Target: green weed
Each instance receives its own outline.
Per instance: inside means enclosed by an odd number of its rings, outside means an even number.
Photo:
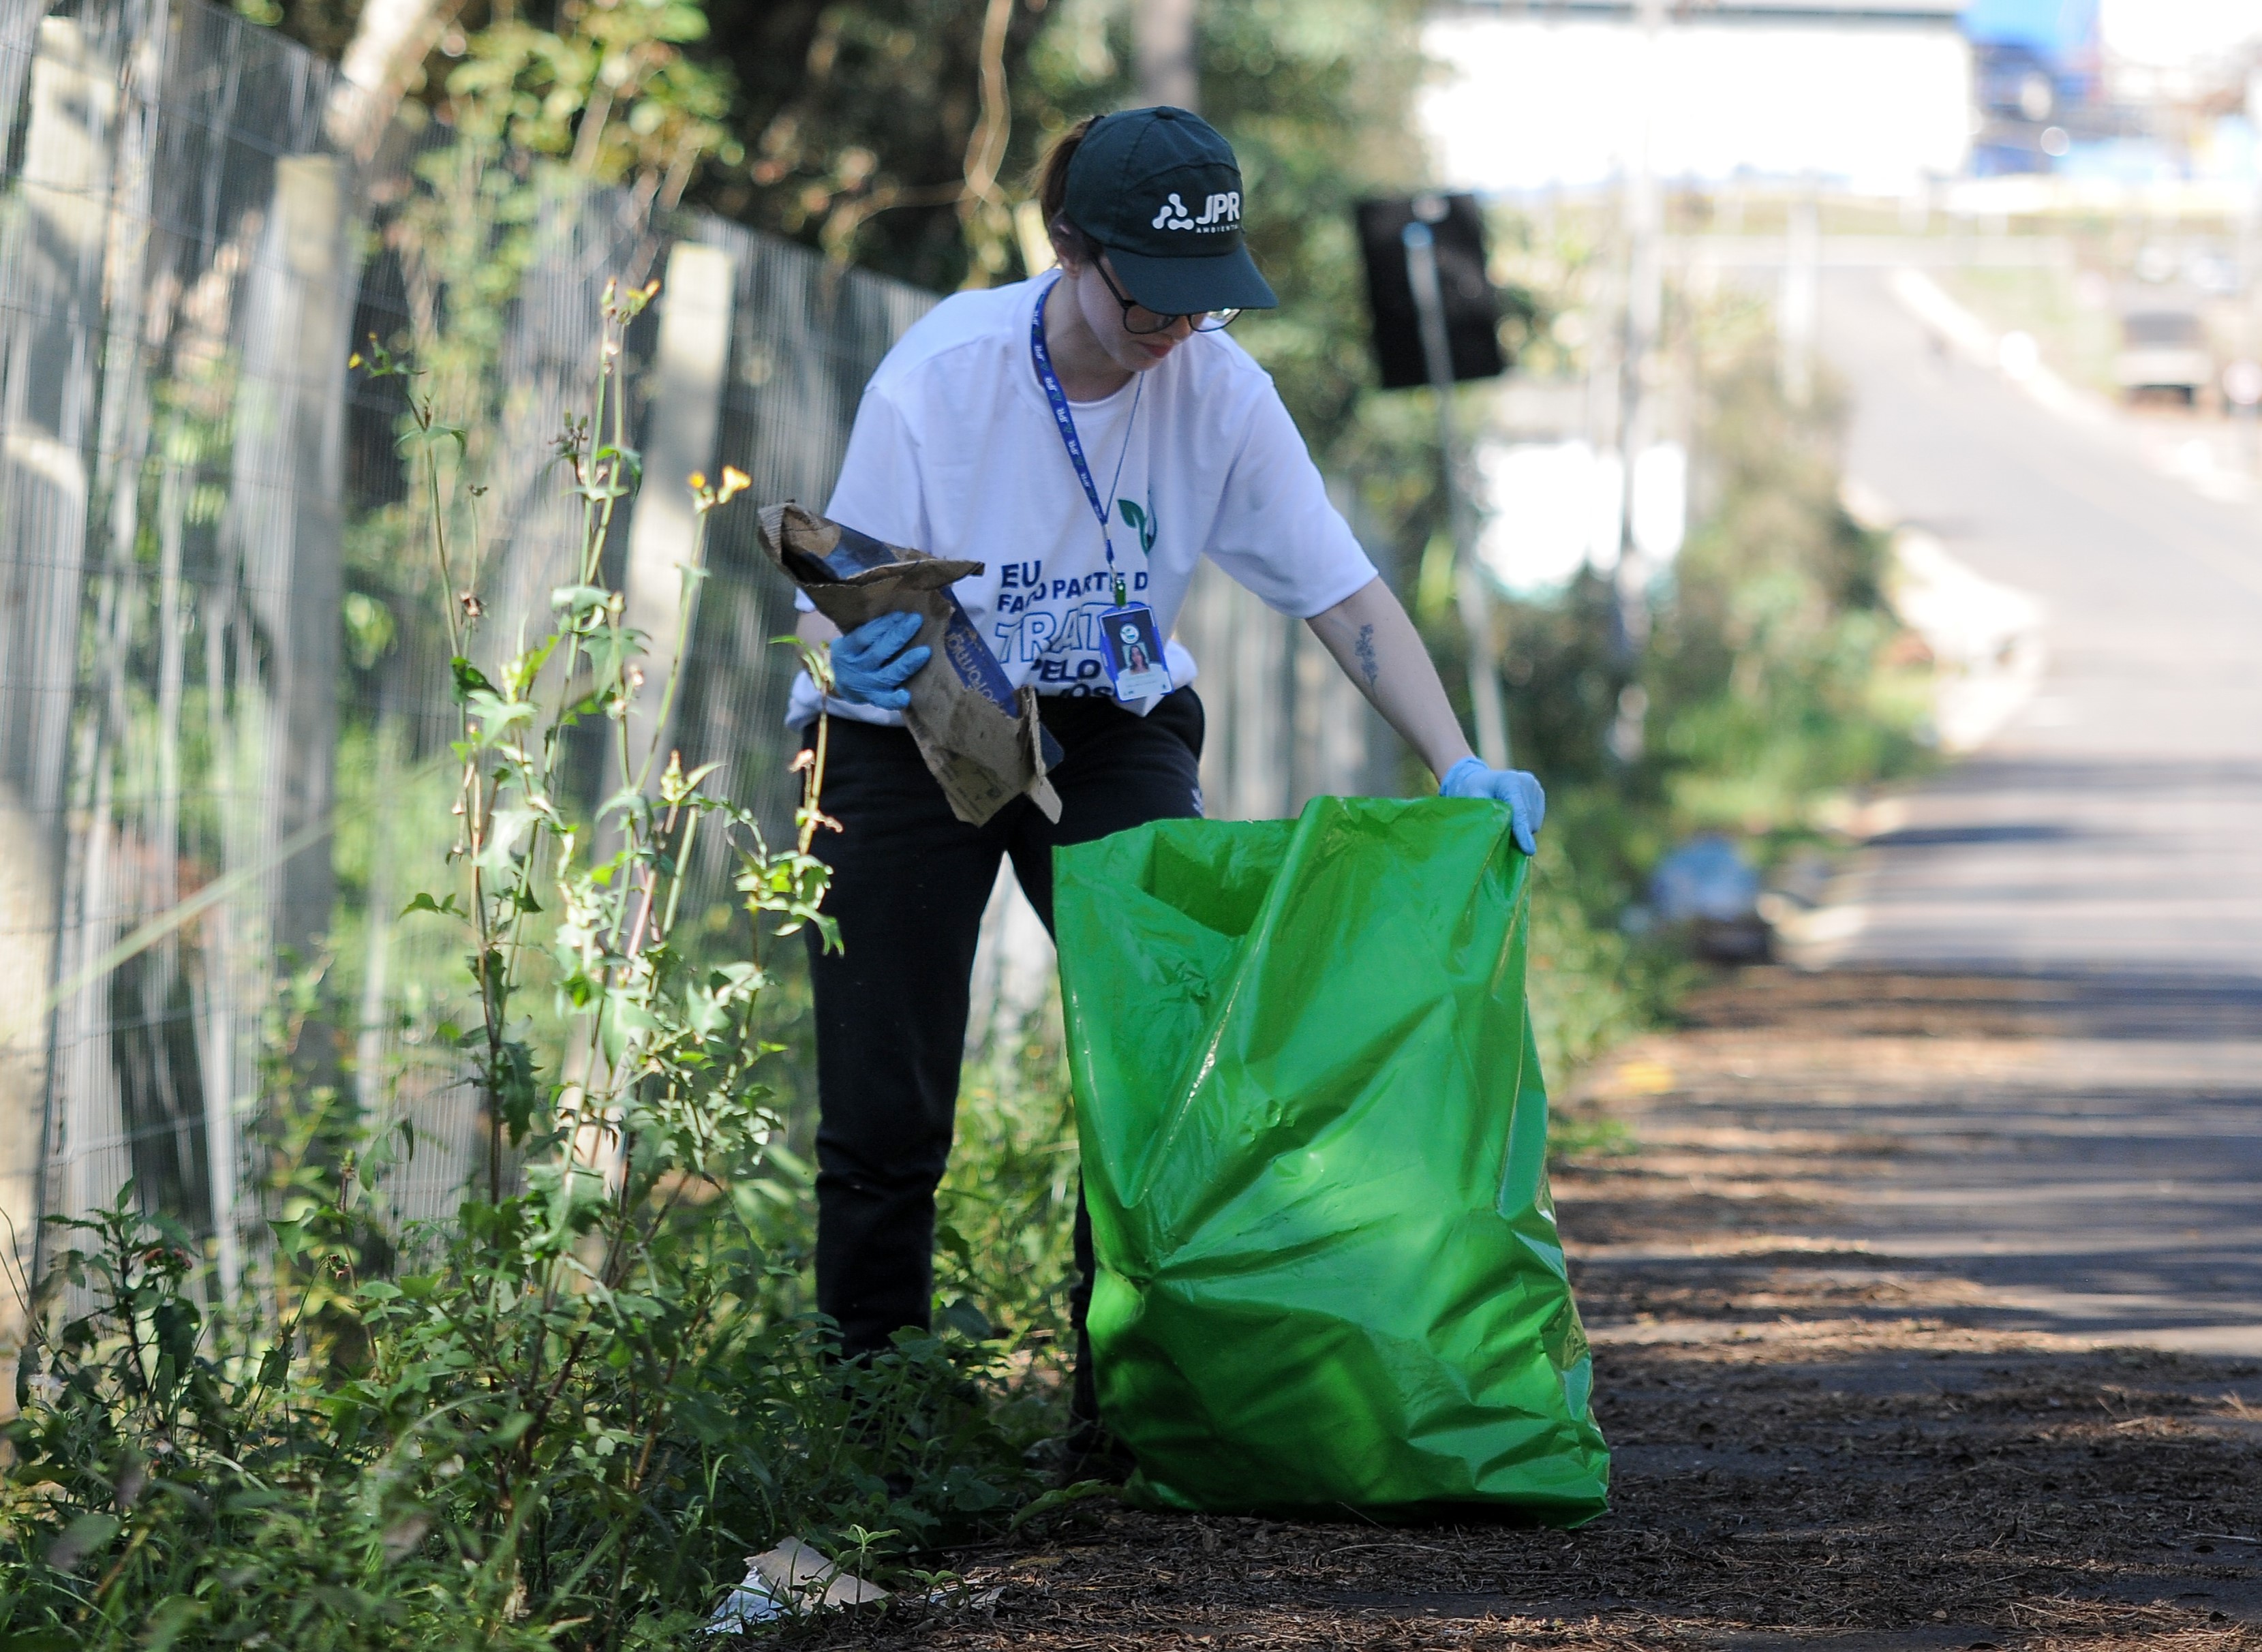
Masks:
[[[790,1533],[849,1548],[874,1567],[1006,1519],[1035,1490],[1015,1425],[1041,1425],[985,1324],[952,1325],[855,1366],[832,1358],[824,1326],[789,1310],[799,1263],[777,1211],[798,1206],[766,1069],[778,1050],[760,1031],[769,947],[806,927],[834,944],[818,857],[825,736],[805,761],[795,841],[774,850],[746,810],[704,790],[714,771],[630,731],[664,729],[698,594],[705,523],[746,481],[690,478],[697,518],[671,652],[653,659],[602,572],[615,509],[644,484],[616,376],[623,332],[654,291],[609,294],[593,401],[558,444],[584,529],[544,635],[493,669],[471,658],[479,613],[475,500],[459,438],[429,395],[411,395],[409,440],[444,602],[457,732],[429,829],[451,835],[446,882],[408,900],[463,951],[462,992],[436,1002],[435,1035],[481,1104],[486,1158],[452,1222],[390,1233],[370,1193],[386,1156],[414,1145],[371,1141],[307,1028],[346,1023],[318,962],[293,978],[268,1022],[263,1125],[272,1255],[255,1288],[210,1279],[182,1229],[142,1211],[130,1185],[99,1217],[76,1223],[34,1308],[0,1497],[0,1644],[307,1648],[614,1648],[705,1607],[754,1552]],[[719,961],[678,928],[700,834],[726,844],[753,956]],[[365,366],[414,383],[416,370],[372,344]],[[601,753],[594,787],[574,754]]]

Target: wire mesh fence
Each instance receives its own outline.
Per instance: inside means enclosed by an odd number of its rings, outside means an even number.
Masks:
[[[490,667],[543,621],[581,536],[555,459],[556,437],[597,370],[598,310],[607,281],[663,280],[661,299],[628,333],[623,379],[648,483],[606,543],[607,573],[640,631],[673,635],[693,520],[681,478],[729,462],[751,474],[751,500],[718,514],[668,739],[777,829],[790,816],[789,596],[758,548],[753,501],[826,498],[865,380],[933,298],[726,221],[691,213],[656,225],[633,194],[543,183],[521,190],[510,301],[455,314],[475,341],[418,381],[349,373],[347,355],[362,340],[432,339],[438,294],[503,240],[464,234],[464,213],[511,163],[437,127],[392,130],[371,157],[333,138],[353,94],[311,53],[199,0],[0,0],[0,1208],[18,1267],[37,1272],[43,1216],[82,1216],[126,1189],[198,1237],[229,1280],[256,1255],[277,1197],[275,1172],[331,1107],[393,1144],[370,1187],[397,1226],[446,1216],[491,1153],[487,1125],[447,1030],[463,975],[458,936],[400,913],[416,891],[443,887],[455,724],[443,603],[400,444],[411,393],[450,398],[478,451],[480,626],[472,651]],[[1203,781],[1214,814],[1283,814],[1317,792],[1390,789],[1371,718],[1309,636],[1207,568],[1181,616],[1211,716]],[[1002,885],[976,969],[976,1045],[1019,1023],[1050,964],[1043,932]],[[715,944],[734,945],[721,863],[710,867]]]
[[[440,871],[450,789],[446,647],[430,605],[452,599],[420,568],[401,455],[402,383],[348,374],[353,341],[409,331],[420,292],[400,228],[446,134],[393,138],[372,163],[342,152],[325,132],[338,91],[333,68],[282,39],[195,0],[0,1],[0,965],[11,986],[0,1023],[0,1197],[19,1265],[34,1266],[38,1214],[79,1216],[125,1187],[205,1241],[227,1278],[243,1267],[261,1230],[263,1162],[288,1126],[259,1104],[279,1065],[414,1133],[380,1189],[400,1220],[443,1213],[485,1150],[477,1102],[433,1029],[457,945],[398,919],[404,901]],[[599,295],[609,278],[665,278],[662,302],[630,337],[630,405],[654,482],[608,546],[625,589],[672,592],[688,513],[671,498],[687,472],[732,462],[753,475],[756,498],[824,499],[865,378],[931,298],[711,218],[655,227],[622,194],[564,191],[546,200],[493,352],[482,647],[501,651],[546,602],[580,528],[548,464],[551,439],[594,370]],[[774,821],[786,808],[787,595],[762,565],[750,508],[722,514],[672,739],[728,764],[729,784]]]

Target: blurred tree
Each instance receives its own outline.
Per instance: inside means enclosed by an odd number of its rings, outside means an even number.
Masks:
[[[464,61],[445,75],[440,112],[464,137],[499,155],[508,149],[565,161],[576,176],[599,184],[628,185],[644,208],[670,209],[679,203],[700,163],[711,156],[731,164],[741,155],[727,123],[734,105],[731,80],[687,52],[709,34],[709,18],[693,0],[563,0],[549,28],[510,16],[496,17],[464,43]]]
[[[1701,392],[1697,452],[1709,503],[1677,565],[1674,600],[1662,614],[1645,674],[1656,711],[1660,775],[1676,816],[1692,826],[1737,828],[1755,835],[1797,828],[1812,795],[1905,769],[1916,755],[1887,654],[1899,628],[1884,595],[1887,541],[1852,522],[1838,499],[1847,401],[1826,377],[1807,404],[1792,403],[1780,388],[1765,310],[1747,300],[1700,318]]]
[[[1233,334],[1268,367],[1323,465],[1336,469],[1380,444],[1395,451],[1394,418],[1359,429],[1363,394],[1372,384],[1361,270],[1350,214],[1359,195],[1410,188],[1427,180],[1411,105],[1422,74],[1418,0],[1205,0],[1195,11],[1200,112],[1234,144],[1244,174],[1250,249],[1282,300],[1279,310],[1244,316]],[[1034,44],[1016,103],[1034,136],[1030,155],[1080,118],[1124,105],[1134,96],[1132,11],[1124,0],[1055,0],[1047,27]]]
[[[1047,0],[706,0],[698,28],[667,32],[702,72],[691,114],[710,118],[707,87],[725,89],[726,141],[707,148],[704,169],[683,181],[692,203],[824,249],[831,255],[940,291],[1019,274],[1011,250],[1011,186],[1034,160],[1036,134],[1015,126],[1015,88],[1031,44],[1046,25]],[[576,73],[613,11],[636,9],[626,0],[544,0],[522,8],[509,0],[234,0],[238,10],[342,62],[361,101],[332,124],[357,148],[407,99],[445,112],[459,59],[551,59],[542,121],[570,138],[604,83]]]
[[[441,110],[505,65],[538,109],[514,116],[513,140],[573,159],[598,177],[644,173],[646,158],[582,155],[574,142],[585,113],[618,92],[609,76],[632,74],[644,109],[606,144],[680,136],[696,124],[703,164],[681,182],[683,198],[933,290],[1019,278],[1009,214],[1046,142],[1075,120],[1132,101],[1132,0],[714,0],[657,7],[644,0],[547,0],[522,9],[510,0],[235,0],[241,10],[350,65],[387,112],[403,97]],[[1358,194],[1426,182],[1410,107],[1421,72],[1418,0],[1199,0],[1194,6],[1200,106],[1240,150],[1252,198],[1251,245],[1285,298],[1281,311],[1243,322],[1244,338],[1280,379],[1290,405],[1323,453],[1345,435],[1368,380],[1362,295],[1348,212]],[[632,61],[602,49],[611,33],[637,36],[644,54]]]
[[[1845,403],[1826,378],[1805,407],[1787,400],[1776,374],[1776,341],[1767,305],[1744,294],[1700,302],[1682,297],[1668,312],[1694,379],[1693,518],[1689,537],[1661,592],[1650,646],[1640,672],[1652,739],[1639,763],[1615,765],[1605,756],[1617,680],[1609,651],[1610,584],[1588,571],[1557,602],[1508,604],[1507,654],[1517,751],[1559,787],[1609,790],[1645,815],[1644,831],[1624,845],[1628,876],[1674,834],[1705,827],[1763,835],[1797,830],[1815,794],[1904,770],[1913,756],[1900,684],[1887,659],[1898,629],[1883,590],[1885,545],[1848,519],[1838,499]]]
[[[333,96],[328,122],[333,138],[366,158],[405,103],[413,119],[420,108],[476,139],[566,161],[579,176],[602,184],[627,184],[663,210],[675,205],[703,162],[735,167],[743,156],[730,122],[740,105],[731,73],[711,52],[690,49],[710,33],[708,10],[695,0],[553,0],[525,13],[511,0],[234,0],[239,11],[339,61],[342,83]]]
[[[342,61],[359,28],[365,8],[363,0],[233,0],[234,10],[251,21],[271,27],[333,61]]]
[[[720,213],[823,248],[829,255],[938,290],[1014,278],[1007,191],[1033,158],[1034,133],[1015,122],[1015,89],[1030,46],[1046,23],[1047,0],[710,0],[710,56],[736,74],[740,97],[734,125],[746,155],[742,165],[711,167],[693,198]]]
[[[459,10],[463,0],[364,0],[340,58],[342,83],[333,92],[327,124],[334,139],[350,152],[365,157],[371,154],[411,87],[421,80],[421,66]],[[256,4],[273,4],[275,0],[256,0]]]
[[[523,12],[505,0],[237,0],[271,10],[286,32],[378,67],[362,71],[467,133],[564,159],[585,177],[630,184],[663,211],[679,198],[821,248],[830,256],[938,290],[1019,278],[1025,272],[1011,217],[1045,145],[1077,120],[1135,101],[1135,0],[549,0]],[[1199,105],[1237,148],[1250,200],[1250,246],[1283,299],[1279,310],[1244,317],[1235,335],[1272,372],[1322,467],[1358,487],[1371,528],[1393,540],[1409,574],[1441,520],[1425,393],[1372,394],[1362,278],[1350,215],[1359,195],[1408,190],[1430,181],[1411,111],[1422,75],[1421,0],[1173,0],[1192,14]],[[512,274],[504,257],[483,296],[499,297]],[[422,66],[402,68],[429,41]]]

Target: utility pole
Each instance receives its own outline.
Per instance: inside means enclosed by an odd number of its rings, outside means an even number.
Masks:
[[[1493,768],[1508,768],[1510,757],[1489,604],[1476,563],[1476,530],[1454,417],[1454,380],[1443,292],[1438,275],[1432,223],[1444,217],[1444,202],[1439,197],[1416,198],[1413,217],[1401,232],[1410,284],[1419,320],[1424,358],[1437,404],[1441,466],[1455,548],[1457,602],[1467,639],[1469,687],[1476,725],[1478,755]]]
[[[1134,50],[1139,102],[1142,106],[1171,105],[1199,112],[1199,85],[1196,52],[1195,0],[1134,0]]]
[[[1779,383],[1786,400],[1794,408],[1805,408],[1812,396],[1814,343],[1818,321],[1820,242],[1818,204],[1811,183],[1789,204],[1784,263],[1778,311]]]
[[[1625,220],[1628,240],[1627,281],[1620,366],[1618,444],[1621,467],[1618,558],[1614,573],[1613,655],[1628,681],[1621,689],[1610,739],[1611,751],[1624,761],[1636,761],[1643,750],[1647,696],[1635,678],[1650,635],[1647,558],[1636,539],[1634,503],[1639,458],[1649,441],[1648,379],[1662,321],[1662,202],[1652,161],[1653,109],[1656,101],[1665,0],[1638,0],[1637,20],[1643,35],[1637,126],[1627,159]]]

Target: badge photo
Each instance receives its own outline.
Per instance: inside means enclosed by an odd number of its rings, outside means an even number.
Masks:
[[[1167,694],[1173,687],[1151,610],[1142,602],[1108,610],[1100,617],[1101,639],[1108,671],[1119,700],[1127,702]]]

